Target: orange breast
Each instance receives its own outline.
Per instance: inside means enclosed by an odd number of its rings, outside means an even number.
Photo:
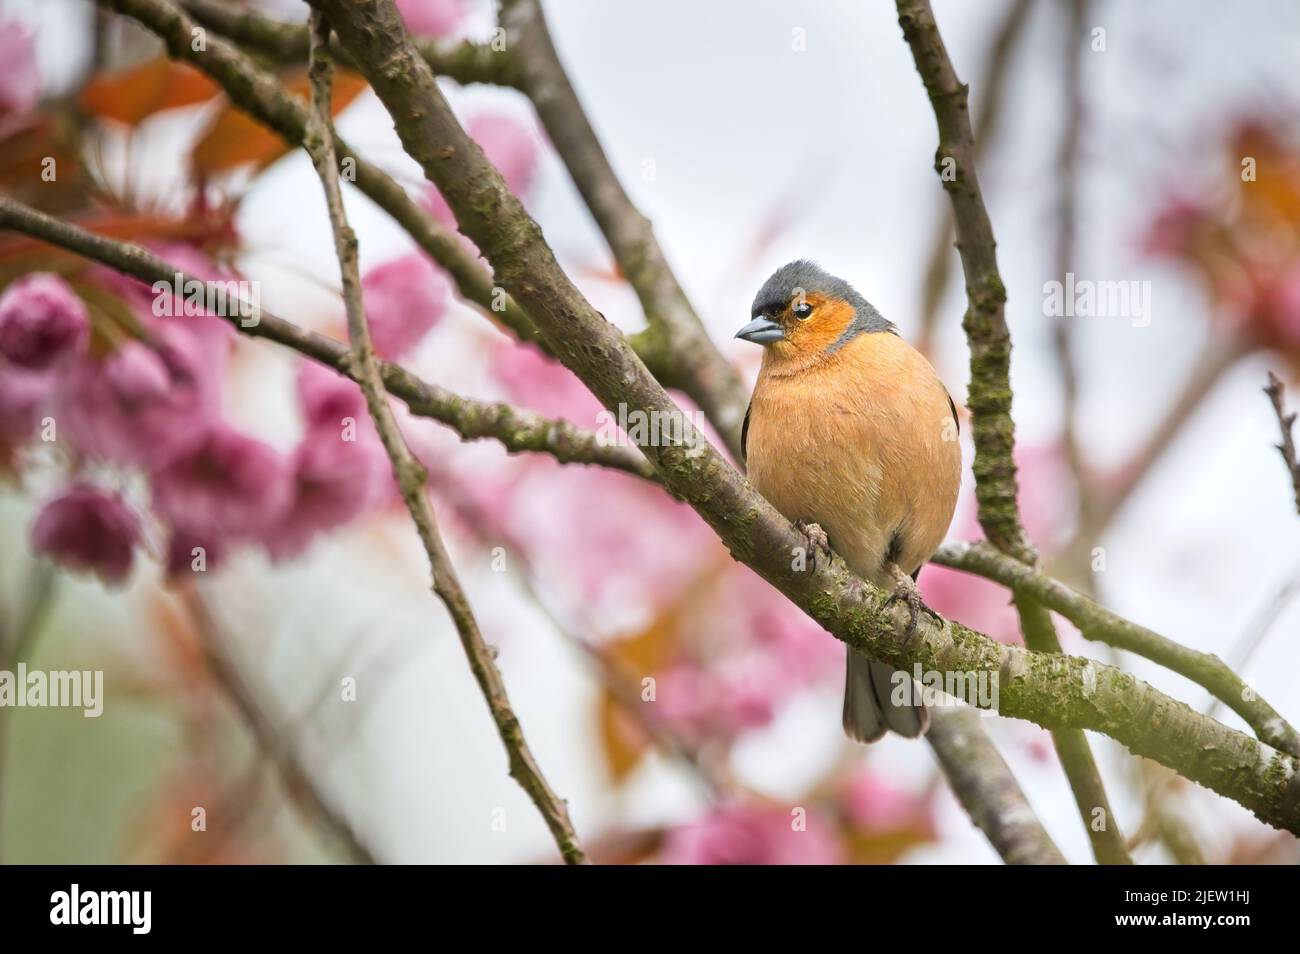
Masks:
[[[786,517],[818,523],[854,571],[883,586],[891,583],[882,566],[891,555],[904,572],[912,573],[925,562],[944,539],[955,508],[961,475],[961,452],[947,392],[925,357],[893,333],[861,333],[833,356],[788,374],[765,357],[751,406],[747,459],[749,479]]]

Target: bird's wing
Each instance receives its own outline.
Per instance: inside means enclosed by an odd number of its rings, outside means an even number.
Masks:
[[[948,400],[955,425],[957,429],[957,434],[960,435],[960,423],[955,404],[950,394],[948,394]],[[748,421],[748,412],[746,418],[746,425]],[[743,432],[742,434],[742,449],[743,447]]]
[[[750,415],[752,408],[752,399],[750,403],[747,407],[742,425],[741,442],[742,463],[746,462],[747,454],[747,437],[750,421]]]

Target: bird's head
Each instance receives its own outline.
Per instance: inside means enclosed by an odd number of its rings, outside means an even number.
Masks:
[[[770,361],[803,365],[834,353],[859,334],[867,332],[894,331],[894,327],[847,282],[829,274],[811,261],[799,260],[782,266],[766,281],[756,296],[751,311],[752,320],[737,333],[736,337],[763,345]]]

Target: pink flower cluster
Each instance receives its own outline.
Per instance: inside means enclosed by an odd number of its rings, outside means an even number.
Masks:
[[[0,466],[12,466],[38,432],[64,450],[73,472],[68,487],[43,506],[30,533],[35,550],[115,584],[126,580],[146,526],[160,525],[170,574],[212,568],[239,547],[259,547],[279,561],[303,553],[315,538],[393,500],[392,472],[358,387],[330,369],[303,360],[297,372],[296,395],[303,426],[298,444],[285,453],[237,429],[223,415],[224,382],[235,333],[222,317],[160,307],[150,286],[94,266],[69,281],[50,273],[29,274],[13,282],[0,293]],[[409,356],[448,311],[452,284],[422,253],[410,253],[379,265],[362,276],[363,296],[376,351],[391,361]],[[466,125],[517,192],[527,189],[536,169],[538,143],[533,131],[511,118],[481,112]],[[25,69],[7,70],[0,88],[0,117],[32,109],[38,89],[30,35],[6,25],[0,32],[0,50]],[[465,20],[463,0],[402,0],[397,6],[413,33],[450,36]],[[189,245],[156,245],[158,255],[194,276],[210,280],[238,279]],[[86,478],[91,473],[141,473],[147,479],[147,500],[133,501]],[[425,199],[444,223],[453,218],[432,188]],[[86,301],[105,302],[105,294],[125,307],[88,308]]]
[[[54,423],[54,439],[75,449],[75,460],[142,472],[148,477],[150,512],[166,531],[166,565],[172,574],[213,568],[238,546],[260,546],[278,560],[302,553],[317,535],[347,523],[383,501],[391,484],[388,463],[356,385],[329,369],[305,360],[298,370],[297,395],[304,426],[299,444],[287,455],[236,429],[221,415],[223,380],[232,341],[227,324],[212,316],[156,318],[150,289],[133,281],[100,274],[98,284],[128,304],[141,334],[90,349],[91,325],[85,303],[64,280],[41,272],[13,282],[0,300],[0,437],[11,449],[31,439],[43,415]],[[77,480],[44,506],[32,529],[33,547],[74,569],[92,572],[111,583],[126,579],[141,532],[141,520],[121,496]],[[362,282],[380,349],[397,358],[416,345],[443,313],[449,292],[446,279],[421,257],[408,256],[369,272]],[[174,246],[164,254],[199,276],[220,277],[195,251]]]

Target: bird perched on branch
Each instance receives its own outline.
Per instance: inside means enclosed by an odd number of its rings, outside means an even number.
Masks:
[[[909,634],[915,632],[919,613],[926,611],[914,585],[920,569],[942,542],[956,506],[962,467],[955,405],[928,360],[899,336],[895,328],[849,284],[807,261],[795,261],[776,270],[754,299],[750,321],[736,336],[764,346],[763,361],[741,436],[749,478],[757,490],[807,534],[814,552],[832,545],[854,571],[909,605]],[[889,729],[912,738],[925,732],[929,717],[916,686],[892,667],[849,649],[843,716],[845,732],[861,742],[875,741]]]

